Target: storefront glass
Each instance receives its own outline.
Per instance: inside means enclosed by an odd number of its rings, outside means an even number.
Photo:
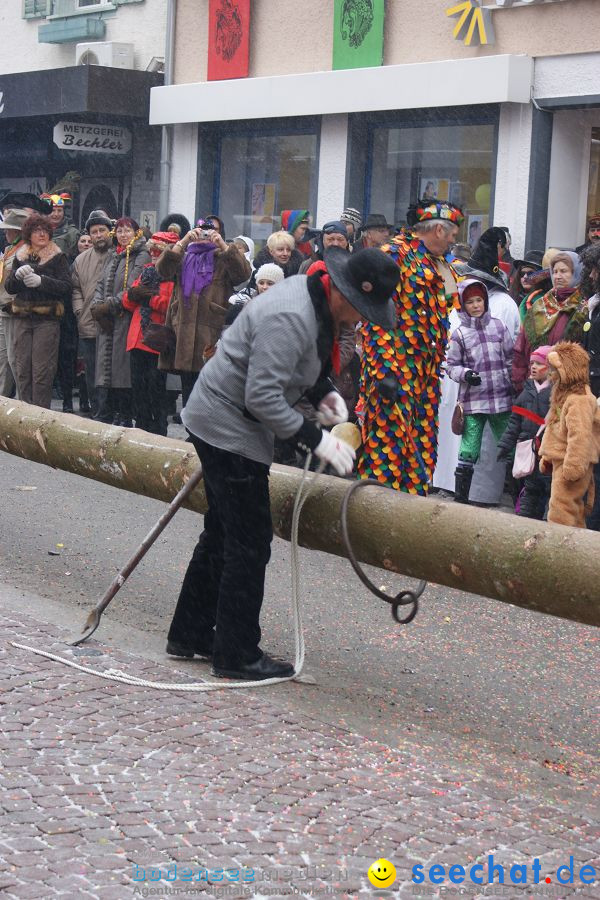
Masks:
[[[465,214],[465,224],[460,237],[473,245],[489,224],[495,153],[495,124],[438,124],[419,127],[373,127],[371,133],[371,176],[367,187],[370,212],[386,214],[387,220],[397,225],[405,223],[408,206],[419,198],[448,200],[462,207]]]
[[[592,136],[588,196],[587,212],[588,216],[594,215],[600,211],[600,128],[592,128]]]
[[[304,208],[309,209],[314,220],[317,196],[317,167],[318,137],[316,133],[277,134],[222,135],[220,150],[218,196],[218,214],[224,220],[227,237],[245,233],[261,244],[280,225],[281,210]]]

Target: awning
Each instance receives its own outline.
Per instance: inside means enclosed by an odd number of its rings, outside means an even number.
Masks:
[[[154,125],[329,114],[513,102],[529,104],[533,77],[533,59],[525,55],[497,55],[477,58],[267,77],[163,86],[151,89],[150,124]]]
[[[129,116],[147,121],[149,112],[149,96],[151,88],[162,83],[163,78],[161,74],[97,66],[77,66],[58,69],[0,75],[0,120],[16,118],[70,114],[105,114],[115,116]]]

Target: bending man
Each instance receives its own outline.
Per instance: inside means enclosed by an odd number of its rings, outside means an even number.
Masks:
[[[167,653],[182,657],[203,656],[212,658],[214,675],[239,679],[256,680],[294,675],[291,664],[276,660],[261,651],[259,617],[263,600],[265,572],[273,534],[269,499],[268,476],[273,454],[274,436],[293,442],[304,453],[311,451],[342,475],[351,473],[355,454],[351,447],[307,420],[293,406],[305,395],[318,411],[321,424],[331,425],[347,420],[347,408],[327,377],[336,357],[336,339],[339,329],[367,319],[385,329],[394,328],[395,316],[391,295],[397,281],[397,267],[379,250],[367,250],[351,256],[335,247],[326,254],[326,270],[307,276],[290,277],[249,302],[220,340],[215,355],[203,368],[181,417],[202,462],[208,506],[203,531],[190,561],[168,636]]]

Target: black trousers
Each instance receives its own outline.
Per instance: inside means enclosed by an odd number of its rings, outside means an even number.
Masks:
[[[551,476],[542,475],[539,471],[538,465],[536,461],[536,468],[530,475],[525,477],[524,482],[524,489],[520,497],[519,510],[518,516],[528,517],[533,519],[542,520],[550,497],[551,481]]]
[[[73,408],[73,392],[76,372],[78,345],[78,331],[76,317],[72,311],[67,311],[60,322],[60,336],[57,375],[61,389],[63,400],[63,408]]]
[[[88,401],[91,405],[92,415],[96,415],[98,411],[98,403],[95,391],[95,375],[96,353],[96,338],[83,338],[79,337],[79,349],[84,362],[85,372],[85,379],[87,386]],[[82,397],[80,392],[80,406]]]
[[[182,388],[182,409],[186,406],[189,398],[199,374],[199,372],[188,372],[181,371],[180,373]]]
[[[193,649],[213,647],[213,661],[216,666],[235,669],[238,664],[254,662],[261,657],[259,617],[264,595],[265,570],[270,557],[273,533],[270,509],[268,482],[269,466],[227,451],[216,448],[191,435],[203,467],[208,509],[204,519],[204,529],[195,548],[184,579],[168,638]]]
[[[166,396],[166,372],[158,370],[158,355],[134,348],[130,353],[133,410],[136,426],[151,433],[167,436]]]

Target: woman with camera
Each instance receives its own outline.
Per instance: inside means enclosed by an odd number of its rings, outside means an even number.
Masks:
[[[165,249],[155,265],[160,277],[166,281],[175,281],[175,287],[167,314],[166,325],[174,329],[176,340],[174,350],[160,354],[159,368],[180,373],[182,383],[182,401],[185,406],[205,359],[211,356],[222,331],[229,308],[228,301],[236,286],[248,280],[252,267],[235,244],[228,245],[217,230],[201,225],[191,231],[171,248]]]

